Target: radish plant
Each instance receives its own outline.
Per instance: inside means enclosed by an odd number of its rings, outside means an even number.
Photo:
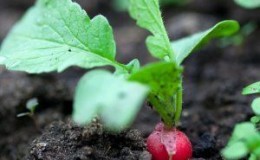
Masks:
[[[158,61],[141,67],[139,61],[135,59],[126,64],[122,64],[115,59],[116,53],[116,44],[114,40],[112,28],[105,17],[99,15],[91,19],[84,10],[81,9],[79,5],[69,0],[38,0],[36,3],[15,26],[4,41],[1,47],[0,54],[0,64],[4,65],[10,70],[23,71],[36,74],[55,71],[61,72],[71,66],[76,66],[87,69],[105,66],[112,66],[114,69],[113,73],[104,69],[96,69],[89,72],[84,75],[79,82],[76,88],[73,107],[73,120],[79,124],[85,125],[91,122],[93,118],[98,117],[101,121],[106,129],[113,131],[120,131],[128,127],[134,119],[141,106],[146,98],[149,103],[158,112],[162,119],[162,123],[158,124],[154,132],[149,136],[147,141],[148,149],[153,155],[154,159],[167,159],[182,160],[190,158],[192,153],[191,143],[184,133],[175,129],[181,117],[183,99],[182,98],[183,93],[182,84],[183,61],[192,53],[204,45],[212,39],[231,35],[239,30],[238,22],[231,20],[222,21],[211,28],[207,30],[182,39],[171,42],[167,34],[162,18],[158,0],[130,0],[130,6],[129,13],[137,22],[139,26],[150,31],[152,35],[147,38],[146,43],[148,49],[152,56],[158,59]]]
[[[251,107],[255,115],[255,116],[252,117],[250,122],[243,122],[236,125],[232,135],[226,147],[223,149],[222,154],[226,159],[233,159],[231,160],[241,159],[247,157],[249,154],[249,160],[258,160],[260,157],[260,134],[259,130],[260,124],[260,97],[259,97],[253,100]],[[243,90],[244,95],[260,93],[260,82],[257,82],[251,85],[250,85]]]

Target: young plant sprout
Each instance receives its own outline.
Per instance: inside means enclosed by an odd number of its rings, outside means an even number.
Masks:
[[[38,104],[38,100],[37,98],[33,98],[29,100],[28,100],[26,104],[26,109],[30,112],[26,112],[18,114],[17,117],[21,117],[28,116],[32,118],[34,115],[36,109],[39,103]]]
[[[27,108],[28,112],[21,113],[16,116],[20,118],[21,117],[27,116],[31,118],[33,120],[34,124],[38,131],[40,131],[40,128],[36,120],[35,113],[36,108],[37,110],[38,104],[39,106],[38,99],[36,98],[31,98],[33,99],[29,99],[26,103],[26,110]]]
[[[71,66],[76,66],[88,69],[104,66],[113,66],[115,69],[114,73],[101,69],[94,70],[89,72],[81,78],[76,89],[73,107],[73,120],[81,125],[85,125],[91,122],[93,118],[98,117],[101,121],[106,129],[116,132],[121,131],[130,126],[141,106],[146,98],[153,108],[158,112],[162,119],[162,122],[158,124],[155,130],[148,138],[147,143],[148,149],[153,156],[153,160],[186,160],[192,157],[192,151],[191,144],[187,136],[176,128],[181,116],[183,99],[182,78],[183,67],[181,65],[185,58],[212,39],[222,37],[230,36],[239,30],[239,26],[237,22],[232,20],[223,21],[217,24],[210,29],[176,41],[170,42],[169,38],[162,19],[158,0],[130,0],[129,13],[137,22],[139,26],[149,31],[153,34],[147,38],[146,44],[151,55],[160,60],[142,67],[136,58],[127,64],[123,64],[115,60],[116,52],[116,47],[113,35],[112,28],[105,17],[98,15],[91,20],[85,11],[81,9],[79,5],[69,0],[37,0],[36,4],[28,11],[22,19],[12,30],[4,41],[0,51],[0,63],[4,65],[11,70],[25,71],[29,73],[39,73],[56,71],[60,72]]]
[[[222,155],[228,160],[236,160],[248,157],[249,154],[249,160],[256,160],[260,159],[260,134],[259,130],[260,124],[260,97],[259,97],[255,99],[254,100],[251,106],[251,107],[255,115],[251,118],[251,122],[243,122],[236,125],[232,135],[227,145],[222,151]],[[257,82],[245,88],[244,89],[242,93],[245,95],[260,93],[260,82]]]

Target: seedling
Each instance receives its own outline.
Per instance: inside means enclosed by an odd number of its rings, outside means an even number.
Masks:
[[[26,116],[33,117],[36,109],[38,105],[38,101],[37,98],[33,98],[33,99],[28,100],[26,104],[26,109],[30,112],[26,112],[18,114],[17,117],[22,117]]]
[[[21,113],[16,116],[20,118],[21,117],[29,116],[27,117],[29,117],[33,120],[34,124],[38,131],[40,131],[40,128],[37,122],[35,115],[35,110],[37,109],[38,105],[39,105],[38,100],[37,98],[33,98],[29,100],[28,100],[26,104],[26,110],[27,108],[28,112]]]
[[[148,95],[147,100],[162,118],[162,123],[159,123],[155,130],[148,139],[148,150],[152,153],[155,160],[164,158],[167,159],[181,160],[190,158],[192,153],[191,144],[188,138],[181,132],[175,128],[178,123],[181,116],[182,106],[182,76],[183,68],[181,64],[190,54],[201,47],[212,39],[220,37],[230,36],[239,30],[239,24],[235,21],[229,20],[220,22],[208,30],[193,35],[176,41],[170,42],[162,19],[158,0],[131,0],[129,12],[133,18],[137,20],[137,24],[141,27],[146,29],[153,34],[147,38],[146,42],[149,52],[160,61],[140,67],[139,61],[135,59],[131,61],[127,64],[123,64],[115,60],[116,48],[111,26],[109,24],[106,18],[100,15],[90,19],[86,12],[81,9],[80,6],[70,0],[47,0],[38,0],[36,4],[31,8],[17,25],[11,31],[3,43],[0,53],[1,63],[11,70],[25,71],[29,73],[38,73],[56,71],[60,72],[71,66],[77,66],[88,69],[104,66],[112,66],[116,69],[113,74],[108,71],[101,69],[91,71],[82,77],[76,89],[73,107],[73,120],[79,124],[85,125],[91,122],[93,118],[98,117],[103,123],[104,127],[111,131],[121,131],[130,125]],[[160,147],[161,149],[159,153],[155,148]]]
[[[256,115],[251,118],[251,122],[243,122],[236,125],[232,135],[227,145],[223,150],[222,152],[223,156],[227,159],[231,159],[233,160],[245,158],[249,155],[249,160],[256,160],[260,159],[260,134],[259,130],[260,122],[260,97],[254,100],[251,106],[252,109],[255,114]],[[250,85],[243,90],[244,95],[260,93],[260,82],[253,83],[255,84]]]

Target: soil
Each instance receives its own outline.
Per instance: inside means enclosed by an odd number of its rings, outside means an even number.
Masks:
[[[97,119],[90,126],[80,127],[72,123],[70,119],[74,89],[80,77],[86,72],[78,68],[72,68],[60,74],[29,75],[21,72],[11,72],[0,67],[0,160],[9,160],[23,159],[34,160],[139,160],[151,160],[151,155],[145,150],[145,139],[160,120],[157,114],[151,109],[144,105],[132,127],[127,131],[117,134],[112,134],[105,131]],[[179,128],[189,136],[193,145],[193,160],[221,160],[220,150],[226,145],[236,123],[248,120],[252,115],[250,104],[253,98],[240,95],[243,87],[260,79],[260,45],[258,40],[260,35],[260,29],[256,28],[253,33],[246,37],[241,45],[232,45],[221,48],[218,40],[191,56],[184,64],[185,68],[184,77],[184,108]],[[252,21],[259,25],[260,17],[260,10],[246,10],[237,6],[231,1],[214,0],[210,1],[195,0],[184,6],[167,6],[164,10],[164,19],[171,38],[176,39],[207,28],[223,19],[236,19],[243,25]],[[118,48],[118,59],[123,62],[127,62],[133,58],[139,58],[143,64],[154,59],[149,56],[145,47],[144,40],[148,33],[136,27],[127,14],[114,11],[109,2],[98,0],[93,3],[89,0],[80,1],[91,16],[101,13],[108,17],[114,30]],[[10,28],[27,8],[31,5],[32,1],[9,0],[0,2],[0,40],[2,40]],[[27,117],[17,118],[16,115],[26,111],[25,106],[26,100],[37,96],[40,104],[33,118]]]
[[[107,159],[126,159],[130,160],[141,159],[151,159],[150,155],[145,149],[145,145],[144,140],[141,134],[138,130],[131,130],[123,132],[119,134],[109,134],[105,132],[101,124],[96,121],[91,124],[85,128],[79,127],[69,121],[63,122],[60,121],[51,123],[43,134],[37,139],[33,141],[31,146],[30,153],[28,159],[32,160],[39,159],[50,160],[54,159],[71,160],[76,160]]]

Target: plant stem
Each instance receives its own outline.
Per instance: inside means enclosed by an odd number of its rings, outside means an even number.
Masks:
[[[114,66],[117,68],[121,68],[119,69],[126,71],[124,72],[129,72],[130,71],[125,65],[120,63],[116,61],[114,61],[115,66],[114,64]]]
[[[183,96],[183,92],[182,81],[181,83],[180,87],[181,86],[177,93],[176,98],[176,106],[175,117],[174,115],[175,119],[174,118],[175,125],[177,125],[180,119],[182,111]]]

